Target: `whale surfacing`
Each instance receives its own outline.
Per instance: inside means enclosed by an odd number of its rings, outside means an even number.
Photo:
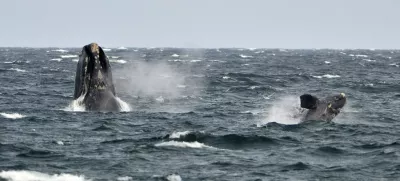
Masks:
[[[327,97],[324,99],[319,99],[316,97],[309,94],[304,94],[300,96],[301,106],[303,108],[308,109],[308,111],[302,121],[315,120],[330,121],[338,115],[346,103],[346,97],[344,93],[340,93],[340,94]]]
[[[82,49],[77,66],[75,82],[74,100],[78,100],[82,102],[79,102],[84,105],[87,111],[120,111],[121,107],[118,102],[116,98],[115,88],[113,83],[111,69],[109,61],[102,48],[95,43],[88,44],[90,45],[85,45]]]

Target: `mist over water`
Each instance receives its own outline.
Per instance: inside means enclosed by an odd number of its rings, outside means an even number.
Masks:
[[[142,97],[143,96],[157,97],[161,96],[165,98],[175,98],[183,95],[184,89],[188,86],[185,81],[185,76],[176,69],[164,62],[154,62],[136,61],[132,63],[121,69],[116,70],[116,75],[122,78],[123,82],[119,88],[122,91],[127,91],[133,95]]]

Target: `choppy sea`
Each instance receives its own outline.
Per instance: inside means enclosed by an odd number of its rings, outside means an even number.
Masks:
[[[104,112],[86,112],[73,103],[74,79],[80,48],[0,48],[0,181],[107,181],[154,180],[183,181],[205,180],[230,181],[293,180],[399,180],[400,174],[400,92],[400,50],[345,50],[317,49],[301,50],[279,49],[198,49],[163,48],[104,48],[109,58],[118,97],[127,104],[123,112],[116,113]],[[301,122],[296,116],[299,105],[299,96],[305,93],[323,97],[342,92],[347,95],[347,103],[342,112],[331,123],[319,121]]]

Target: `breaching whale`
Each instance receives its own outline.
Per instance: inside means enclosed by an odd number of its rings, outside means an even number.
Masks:
[[[302,121],[315,120],[330,121],[338,115],[346,103],[346,98],[344,93],[340,93],[340,94],[327,97],[324,99],[319,99],[316,97],[309,94],[304,94],[300,96],[301,107],[304,108],[308,109],[308,111]]]
[[[120,111],[121,107],[118,102],[116,98],[115,88],[113,83],[111,69],[109,61],[102,48],[95,43],[90,43],[92,44],[85,45],[82,49],[77,66],[75,82],[74,100],[79,100],[84,106],[87,111]]]

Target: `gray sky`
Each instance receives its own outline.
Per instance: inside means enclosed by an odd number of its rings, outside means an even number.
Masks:
[[[131,0],[1,0],[0,4],[0,46],[61,47],[80,47],[91,42],[97,42],[104,47],[190,47],[194,48],[207,47],[285,48],[400,48],[400,1],[396,0],[261,0],[145,0],[138,1]]]

